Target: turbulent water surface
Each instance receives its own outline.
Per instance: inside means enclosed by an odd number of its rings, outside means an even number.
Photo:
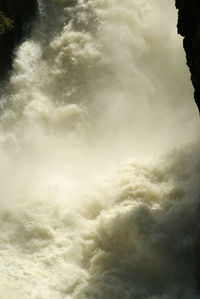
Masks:
[[[199,299],[196,282],[199,228],[200,160],[198,136],[200,129],[198,113],[192,98],[192,89],[185,63],[181,40],[176,33],[176,12],[173,0],[38,0],[39,14],[30,37],[16,51],[12,74],[1,98],[0,139],[0,299],[168,299]]]

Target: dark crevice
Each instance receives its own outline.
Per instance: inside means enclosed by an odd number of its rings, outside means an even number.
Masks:
[[[38,8],[36,0],[0,0],[0,11],[8,18],[13,22],[13,26],[10,30],[6,30],[4,34],[0,36],[0,80],[6,79],[9,73],[12,68],[12,63],[14,50],[30,33],[32,25],[32,21],[33,21],[37,13]]]

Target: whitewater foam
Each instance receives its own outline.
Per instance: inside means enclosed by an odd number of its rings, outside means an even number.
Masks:
[[[192,89],[180,39],[176,33],[176,13],[173,1],[133,0],[98,0],[94,1],[78,0],[39,0],[39,14],[30,37],[18,47],[13,64],[13,70],[6,90],[1,99],[0,138],[0,232],[0,298],[73,299],[130,299],[134,298],[149,299],[194,299],[199,297],[196,280],[196,251],[199,232],[198,224],[199,196],[199,171],[200,167],[198,138],[199,130],[198,112],[192,99]]]

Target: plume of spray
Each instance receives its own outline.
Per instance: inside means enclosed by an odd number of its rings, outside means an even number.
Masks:
[[[133,0],[38,0],[39,16],[35,23],[31,37],[22,43],[16,51],[12,74],[6,90],[1,99],[0,136],[0,222],[1,298],[68,299],[130,299],[134,298],[151,299],[181,298],[185,299],[198,298],[195,282],[195,246],[198,233],[198,205],[199,191],[198,182],[200,165],[198,142],[199,123],[197,110],[192,99],[192,90],[180,39],[176,33],[176,13],[173,1]]]

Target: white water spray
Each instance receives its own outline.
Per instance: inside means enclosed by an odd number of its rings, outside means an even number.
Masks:
[[[134,299],[168,299],[194,299],[199,297],[196,287],[195,274],[196,241],[198,233],[199,177],[200,162],[198,142],[199,122],[198,113],[192,98],[192,91],[181,42],[176,33],[176,13],[173,1],[157,0],[39,0],[39,15],[30,38],[17,48],[13,72],[6,92],[1,98],[0,139],[0,273],[0,299],[25,299]]]

